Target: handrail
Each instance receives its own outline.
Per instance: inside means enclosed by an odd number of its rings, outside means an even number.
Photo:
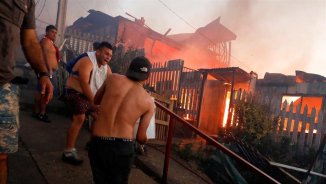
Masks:
[[[155,102],[156,106],[163,110],[171,116],[170,118],[170,122],[167,141],[164,164],[162,183],[166,183],[167,181],[167,176],[169,165],[169,159],[171,151],[172,138],[175,124],[174,118],[180,122],[185,125],[193,131],[195,132],[211,144],[224,153],[238,161],[244,166],[259,175],[265,178],[274,183],[280,184],[280,182],[276,180],[261,170],[232,151],[203,132],[193,125],[186,121],[175,113],[166,108],[165,106],[160,103],[156,101]]]

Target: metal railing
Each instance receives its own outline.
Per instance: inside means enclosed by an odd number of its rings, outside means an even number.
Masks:
[[[208,143],[213,146],[217,149],[221,151],[225,154],[234,159],[248,169],[272,183],[280,183],[280,182],[276,180],[261,170],[244,159],[223,145],[194,126],[167,108],[163,105],[156,101],[155,102],[156,106],[165,112],[169,115],[170,115],[170,120],[169,124],[167,141],[166,146],[164,162],[162,181],[163,184],[166,184],[168,176],[169,164],[171,156],[172,142],[174,130],[176,122],[177,121],[181,123],[190,129],[197,134]]]

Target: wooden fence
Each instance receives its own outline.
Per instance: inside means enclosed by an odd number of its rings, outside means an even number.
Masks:
[[[234,92],[234,98],[230,101],[232,101],[235,107],[238,101],[254,101],[260,104],[268,105],[272,117],[277,118],[277,123],[274,134],[275,140],[279,141],[282,136],[290,137],[292,144],[298,145],[299,148],[310,147],[317,149],[320,145],[322,137],[326,134],[326,121],[324,121],[323,116],[324,113],[321,109],[318,113],[315,107],[312,107],[310,112],[307,110],[309,109],[307,105],[303,107],[299,104],[295,106],[292,101],[289,105],[287,101],[285,101],[281,105],[281,97],[272,97],[272,98],[261,95],[255,95],[255,96],[250,93],[246,93],[246,91],[238,90]]]
[[[66,29],[65,36],[67,40],[66,39],[66,44],[70,51],[72,51],[77,54],[77,55],[88,51],[92,51],[93,49],[93,43],[96,42],[106,41],[109,39],[108,38],[103,36],[99,36],[95,34],[80,32],[79,30],[71,29]]]
[[[187,68],[182,65],[184,64],[183,60],[172,60],[165,63],[154,63],[150,78],[146,84],[154,91],[164,97],[173,101],[174,101],[174,112],[190,121],[197,122],[197,118],[199,113],[200,97],[202,92],[202,88],[203,76],[199,71]]]
[[[279,116],[279,121],[275,131],[275,135],[278,140],[281,136],[286,136],[291,138],[292,143],[297,144],[301,149],[305,146],[313,147],[314,148],[318,148],[321,142],[321,138],[325,133],[325,126],[323,120],[323,112],[321,111],[317,112],[315,107],[312,108],[311,112],[308,112],[308,107],[306,104],[303,108],[303,112],[300,103],[295,107],[292,101],[288,109],[288,102],[284,101],[282,105],[283,109],[278,110]]]
[[[170,116],[160,108],[157,108],[155,114],[155,126],[156,124],[155,131],[156,137],[154,141],[152,140],[151,139],[150,143],[161,144],[165,144],[167,139]],[[173,109],[173,101],[170,100],[163,97],[162,96],[152,92],[151,95],[151,96],[155,98],[155,100],[163,105],[172,111]]]

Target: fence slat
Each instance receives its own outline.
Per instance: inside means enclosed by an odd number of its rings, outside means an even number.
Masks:
[[[300,148],[304,148],[303,147],[305,143],[305,138],[306,124],[308,120],[308,109],[307,105],[305,105],[303,115],[302,113],[301,124],[301,130],[300,132],[298,144]]]
[[[313,137],[314,132],[313,132],[315,128],[315,124],[316,110],[315,108],[312,108],[311,115],[309,119],[309,131],[307,140],[306,145],[310,146],[312,145]]]
[[[287,123],[286,132],[286,136],[290,136],[291,128],[292,127],[291,124],[292,126],[293,112],[294,107],[293,100],[290,105],[289,111],[288,114]]]
[[[324,135],[323,119],[323,113],[321,109],[318,113],[318,119],[317,130],[315,140],[313,146],[315,149],[319,149],[318,148],[321,142],[322,135]]]
[[[300,122],[301,108],[301,104],[298,104],[296,108],[296,112],[295,117],[294,125],[292,137],[292,143],[297,143],[298,133],[298,126]]]

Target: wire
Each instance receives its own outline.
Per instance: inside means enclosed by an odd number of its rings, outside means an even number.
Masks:
[[[35,18],[37,19],[35,20],[45,24],[52,24],[48,22],[40,19],[39,18]]]
[[[53,20],[53,17],[51,17],[48,9],[46,5],[45,8],[48,18],[51,20]],[[54,21],[50,21],[52,22]],[[53,24],[54,23],[52,23],[52,24]]]
[[[107,6],[109,11],[110,9],[109,3],[110,5],[109,0],[105,0],[107,1]]]
[[[39,14],[38,14],[37,18],[39,18],[43,11],[46,3],[46,0],[44,0],[44,2]]]
[[[81,3],[81,2],[76,3],[86,12],[88,13],[88,11]]]
[[[169,10],[175,15],[189,26],[195,30],[196,30],[196,28],[190,24],[190,23],[180,16],[174,11],[170,8],[163,2],[160,0],[158,0],[159,2]]]

